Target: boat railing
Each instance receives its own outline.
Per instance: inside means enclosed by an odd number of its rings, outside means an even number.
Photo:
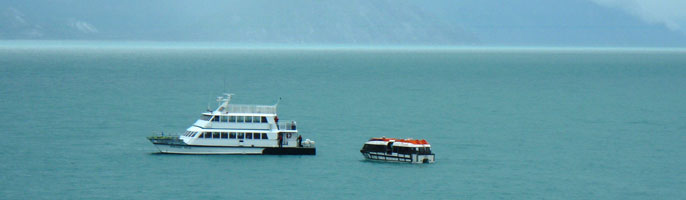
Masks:
[[[270,114],[276,114],[276,106],[266,105],[249,105],[231,104],[230,106],[229,104],[227,111],[231,113],[251,113]]]
[[[180,135],[181,134],[166,134],[163,132],[159,132],[161,133],[152,133],[152,135],[147,137],[149,139],[163,140],[165,139],[169,140],[170,139],[178,139]]]
[[[294,121],[289,121],[285,122],[279,122],[278,124],[279,130],[297,130],[296,126],[296,122]]]

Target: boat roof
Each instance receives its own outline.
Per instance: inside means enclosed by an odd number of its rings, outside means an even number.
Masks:
[[[380,138],[372,138],[368,141],[378,141],[391,142],[389,141],[397,142],[401,142],[419,145],[427,145],[429,144],[426,140],[422,139],[415,139],[409,138],[405,139],[391,138],[382,137]]]
[[[271,105],[245,105],[235,104],[231,104],[224,107],[220,107],[214,111],[210,113],[208,112],[203,113],[206,114],[220,114],[235,113],[258,114],[276,114],[277,110],[277,106]]]
[[[224,97],[221,96],[217,98],[217,103],[218,101],[219,105],[213,112],[206,113],[208,112],[202,114],[219,114],[236,113],[259,114],[276,114],[277,110],[278,103],[274,105],[258,105],[236,104],[231,104],[229,103],[233,94],[223,94],[226,96]]]

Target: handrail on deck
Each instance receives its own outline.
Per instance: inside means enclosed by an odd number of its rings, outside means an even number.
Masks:
[[[276,106],[266,105],[246,105],[234,104],[230,104],[227,109],[227,112],[232,113],[250,113],[271,114],[276,114],[276,110],[277,108]]]
[[[296,122],[294,121],[288,121],[284,122],[279,122],[278,124],[279,130],[297,130],[296,126]]]

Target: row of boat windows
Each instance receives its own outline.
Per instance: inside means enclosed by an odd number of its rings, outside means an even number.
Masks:
[[[268,123],[267,118],[263,116],[220,116],[202,115],[201,119],[206,121],[221,122],[242,123]]]
[[[267,141],[268,137],[267,133],[255,133],[233,132],[192,132],[188,131],[185,135],[189,137],[195,137],[195,135],[199,133],[200,134],[197,138],[210,139],[262,139]]]
[[[375,145],[365,144],[362,149],[363,151],[374,152],[389,152],[389,149],[391,153],[406,154],[418,154],[422,155],[427,154],[431,154],[431,150],[430,147],[405,147],[393,146],[389,148],[388,145]]]

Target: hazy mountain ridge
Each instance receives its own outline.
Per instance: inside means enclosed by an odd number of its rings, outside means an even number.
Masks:
[[[204,1],[191,4],[183,1],[90,1],[86,2],[72,1],[16,1],[0,2],[0,39],[101,40],[199,41],[216,41],[236,43],[313,44],[396,45],[599,45],[621,46],[642,45],[673,46],[686,45],[686,35],[659,25],[648,24],[618,11],[603,7],[589,1],[548,2],[544,1],[509,2],[487,1],[432,1],[428,2],[410,1],[371,1],[355,0],[343,2],[331,1]]]

